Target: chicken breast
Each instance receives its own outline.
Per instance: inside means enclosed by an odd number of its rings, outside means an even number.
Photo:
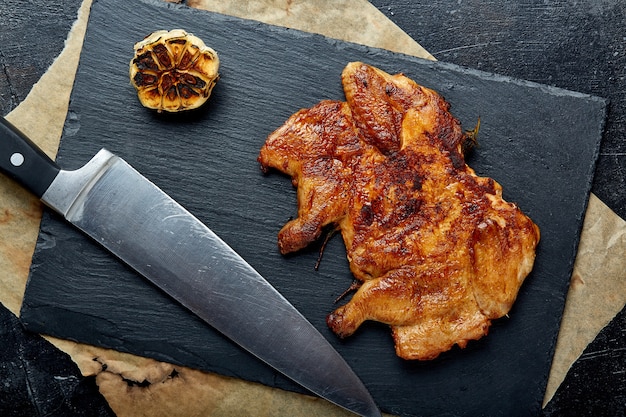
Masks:
[[[402,74],[392,75],[358,61],[347,65],[341,75],[346,101],[323,101],[311,108],[300,110],[267,138],[258,158],[263,170],[276,169],[290,176],[297,189],[298,216],[286,224],[278,233],[278,245],[283,254],[300,250],[319,238],[325,226],[333,224],[341,231],[351,269],[360,286],[349,302],[333,311],[327,318],[328,326],[340,337],[351,336],[367,319],[382,322],[391,326],[397,355],[406,359],[429,360],[457,345],[464,348],[468,341],[486,336],[491,321],[508,313],[524,280],[532,269],[540,236],[539,228],[516,205],[503,200],[501,186],[491,178],[479,177],[464,161],[463,148],[470,138],[449,111],[449,104],[433,90],[420,86]]]

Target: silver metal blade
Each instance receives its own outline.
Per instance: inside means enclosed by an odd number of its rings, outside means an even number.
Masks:
[[[216,329],[268,364],[314,393],[359,415],[372,417],[381,415],[367,390],[345,361],[320,333],[280,294],[259,274],[205,225],[120,158],[103,149],[84,167],[75,171],[61,171],[41,200],[49,206]]]

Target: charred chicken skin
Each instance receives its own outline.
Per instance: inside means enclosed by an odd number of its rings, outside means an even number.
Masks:
[[[391,326],[397,355],[406,359],[430,360],[457,344],[461,347],[487,334],[491,321],[508,313],[524,280],[532,269],[540,236],[539,229],[516,205],[503,200],[501,186],[491,178],[480,177],[465,163],[463,149],[469,137],[449,111],[449,104],[435,91],[423,87],[401,74],[393,75],[358,61],[347,65],[341,76],[347,102],[323,101],[311,108],[300,110],[267,138],[258,158],[263,170],[276,169],[290,176],[297,189],[298,215],[280,230],[277,243],[284,254],[300,250],[319,238],[325,226],[334,225],[341,231],[351,270],[360,285],[350,301],[327,316],[328,326],[340,337],[350,336],[367,319],[382,322]]]

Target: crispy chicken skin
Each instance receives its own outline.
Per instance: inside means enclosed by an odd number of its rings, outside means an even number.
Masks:
[[[532,268],[540,235],[538,227],[513,204],[503,200],[501,186],[491,178],[480,177],[465,163],[462,148],[468,137],[450,111],[448,103],[434,91],[420,86],[402,74],[392,75],[362,63],[354,62],[347,65],[342,74],[346,102],[324,101],[309,109],[300,110],[267,138],[258,158],[264,171],[273,168],[289,175],[297,188],[298,216],[279,231],[278,242],[280,251],[285,254],[299,250],[320,237],[323,227],[332,224],[340,229],[346,248],[351,271],[361,284],[351,300],[331,313],[327,319],[328,326],[340,337],[350,336],[367,319],[389,324],[392,330],[397,355],[406,359],[430,360],[457,344],[464,348],[468,341],[486,336],[491,321],[507,314],[516,298],[520,286]]]

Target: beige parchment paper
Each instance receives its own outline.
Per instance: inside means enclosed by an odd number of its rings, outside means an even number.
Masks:
[[[95,375],[100,390],[117,416],[277,416],[347,416],[351,414],[323,400],[267,387],[257,384],[155,361],[150,359],[53,338],[47,338],[72,358],[84,375]],[[549,400],[557,389],[571,365],[598,333],[626,304],[626,223],[592,194],[584,224],[579,251],[568,296],[545,400]],[[186,3],[193,7],[289,27],[430,59],[435,59],[415,41],[390,21],[366,0],[251,0],[246,2],[207,0],[190,0]],[[84,0],[76,22],[66,42],[65,48],[27,97],[7,118],[54,158],[57,151],[85,31],[91,0]],[[19,313],[41,217],[42,203],[4,177],[0,177],[0,271],[0,300],[15,316]]]

